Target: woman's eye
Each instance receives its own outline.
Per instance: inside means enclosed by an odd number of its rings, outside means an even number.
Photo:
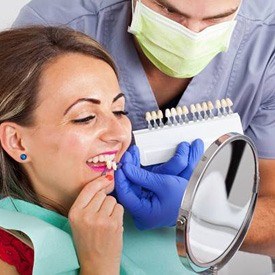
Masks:
[[[120,117],[124,115],[128,115],[128,112],[124,111],[113,111],[113,114],[116,116]]]
[[[95,118],[95,116],[93,115],[85,117],[84,118],[76,119],[71,122],[75,123],[87,123]]]

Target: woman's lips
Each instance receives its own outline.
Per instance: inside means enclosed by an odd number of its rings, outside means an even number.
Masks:
[[[88,165],[90,169],[91,169],[98,172],[103,172],[106,168],[106,164],[95,164],[89,163]]]
[[[90,169],[94,170],[92,171],[100,172],[104,172],[102,171],[108,172],[114,170],[112,169],[108,169],[106,165],[107,164],[101,163],[103,164],[97,164],[89,163],[88,165]]]

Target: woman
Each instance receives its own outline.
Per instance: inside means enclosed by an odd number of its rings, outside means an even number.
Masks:
[[[154,274],[165,273],[182,274],[184,270],[177,258],[174,242],[174,229],[165,228],[138,232],[137,228],[149,229],[174,225],[183,193],[187,184],[186,175],[191,172],[200,155],[196,145],[190,147],[185,143],[180,145],[176,154],[168,163],[155,168],[155,174],[140,168],[137,148],[133,147],[124,154],[131,141],[131,124],[126,115],[124,94],[120,91],[115,67],[111,58],[97,43],[85,35],[68,29],[52,27],[32,27],[23,29],[16,29],[0,33],[0,142],[1,171],[0,177],[0,270],[5,274],[109,274]],[[110,193],[115,190],[118,198],[132,216],[133,220],[128,216],[123,219],[123,208]],[[166,175],[171,166],[177,167],[182,164],[179,176]],[[116,175],[116,186],[114,186],[114,171],[123,154],[123,166]],[[122,255],[122,234],[124,242]]]
[[[119,87],[115,67],[111,58],[97,43],[84,35],[67,29],[33,27],[31,28],[8,31],[0,34],[0,65],[1,69],[0,80],[1,93],[0,97],[1,181],[2,196],[6,197],[2,202],[2,206],[10,203],[10,197],[20,199],[11,201],[16,205],[25,201],[35,205],[33,210],[39,218],[46,214],[60,222],[65,216],[69,217],[82,274],[118,274],[122,244],[122,225],[123,207],[117,203],[114,197],[107,195],[114,190],[113,169],[129,145],[131,137],[131,125],[124,110],[125,98]],[[0,256],[0,271],[5,274],[13,274],[15,267],[24,274],[31,274],[31,266],[26,266],[29,259],[19,255],[18,244],[13,247],[6,245],[10,253],[12,248],[17,249],[17,256],[21,259],[16,259]],[[10,232],[1,230],[0,235],[8,243]],[[101,176],[108,160],[112,167],[105,176]],[[27,247],[23,251],[32,252]],[[27,209],[28,203],[21,208]],[[18,263],[24,261],[23,266]]]

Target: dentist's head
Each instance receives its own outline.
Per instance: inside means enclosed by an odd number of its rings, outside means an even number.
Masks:
[[[215,56],[221,52],[225,52],[228,50],[231,37],[236,24],[235,18],[241,5],[241,0],[205,0],[184,0],[132,0],[133,8],[133,17],[129,30],[135,37],[137,48],[142,58],[146,57],[152,64],[165,74],[177,78],[190,78],[196,75],[204,69]]]

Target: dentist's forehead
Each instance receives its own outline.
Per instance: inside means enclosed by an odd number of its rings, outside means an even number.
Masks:
[[[156,2],[161,4],[167,7],[172,7],[180,11],[187,12],[188,10],[191,14],[198,13],[202,16],[211,16],[216,15],[212,13],[230,11],[228,10],[236,9],[239,5],[241,1],[242,0],[140,0],[145,3],[148,2]]]

